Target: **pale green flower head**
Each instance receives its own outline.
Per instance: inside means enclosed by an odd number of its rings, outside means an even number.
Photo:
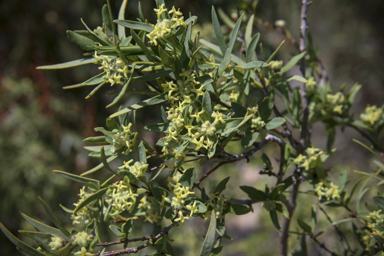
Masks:
[[[361,114],[360,117],[362,121],[371,125],[373,125],[382,118],[383,118],[383,112],[382,108],[378,108],[375,106],[369,106],[365,109],[365,113]]]

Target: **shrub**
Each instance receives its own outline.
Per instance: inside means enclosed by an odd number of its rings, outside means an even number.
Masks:
[[[289,251],[289,236],[297,235],[300,240],[292,255],[307,255],[307,238],[331,255],[381,255],[383,248],[384,198],[379,195],[372,197],[376,205],[366,204],[366,210],[360,209],[360,203],[367,190],[368,182],[375,178],[382,184],[382,171],[384,167],[382,139],[380,135],[384,126],[383,107],[369,106],[357,119],[350,110],[360,86],[356,84],[347,92],[344,87],[335,93],[327,81],[322,64],[307,36],[306,13],[309,3],[303,0],[301,15],[301,36],[297,54],[286,63],[274,59],[285,40],[271,56],[265,56],[262,45],[257,49],[260,34],[252,34],[255,17],[242,14],[235,23],[222,13],[223,19],[231,29],[230,35],[223,35],[216,11],[212,8],[212,23],[217,44],[199,38],[199,32],[192,38],[192,28],[198,20],[196,16],[184,17],[182,12],[174,7],[168,9],[162,0],[156,0],[157,24],[150,24],[144,17],[139,3],[139,21],[123,20],[127,1],[123,0],[117,21],[112,19],[110,4],[102,8],[103,26],[92,30],[84,23],[86,30],[67,31],[68,38],[86,51],[85,58],[61,64],[40,67],[40,69],[60,69],[94,63],[102,72],[84,82],[67,88],[94,86],[87,99],[103,87],[111,86],[116,96],[107,107],[115,106],[129,95],[142,94],[148,96],[145,100],[123,107],[106,119],[106,127],[94,128],[101,135],[84,139],[91,157],[99,158],[102,163],[78,176],[62,171],[53,171],[62,176],[84,184],[73,210],[62,206],[70,215],[76,229],[70,231],[55,217],[47,204],[39,198],[56,228],[44,224],[27,216],[22,216],[38,231],[20,231],[37,242],[38,248],[31,247],[14,236],[1,224],[2,230],[24,255],[116,255],[134,253],[148,247],[151,255],[176,255],[169,233],[196,218],[209,221],[209,227],[201,246],[200,255],[221,255],[225,239],[231,239],[226,230],[225,220],[229,214],[243,215],[252,211],[253,205],[260,203],[267,212],[274,226],[280,233],[280,255],[287,255]],[[377,169],[356,179],[345,171],[327,169],[322,165],[333,153],[337,127],[352,127],[368,140],[371,146],[355,141],[378,157]],[[239,161],[249,162],[255,159],[255,155],[273,143],[278,150],[264,150],[260,157],[264,166],[260,173],[269,177],[263,189],[250,186],[239,186],[248,197],[239,199],[227,187],[230,177],[215,182],[214,186],[204,183],[216,171]],[[327,148],[315,148],[311,141],[311,127],[317,123],[324,123],[328,134]],[[323,227],[318,225],[318,209],[321,211],[340,243],[330,248],[322,241]],[[137,123],[136,114],[143,108],[151,108],[163,121],[146,125],[142,130]],[[142,237],[130,238],[141,219],[159,227]],[[327,213],[332,206],[349,214],[349,218],[334,222]],[[306,208],[311,212],[310,223],[294,215],[296,207]],[[164,134],[155,145],[148,142],[149,134],[144,132]],[[273,28],[288,34],[284,21],[277,21]],[[342,222],[352,222],[351,229],[337,227]],[[301,74],[294,74],[290,71],[299,63]],[[111,175],[105,180],[99,173],[103,169]],[[330,175],[331,171],[340,173],[337,181]],[[121,244],[119,249],[111,251],[110,246]],[[118,241],[112,241],[107,226]],[[310,200],[298,198],[299,193],[306,195]],[[131,246],[131,242],[141,242],[140,246]],[[298,226],[295,232],[291,227],[292,222]],[[186,241],[190,235],[183,233],[183,237]],[[126,28],[130,29],[130,35],[126,36]],[[292,81],[299,82],[295,87]]]

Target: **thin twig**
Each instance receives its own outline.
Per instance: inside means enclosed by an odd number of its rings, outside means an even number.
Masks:
[[[128,248],[124,249],[111,251],[105,252],[104,251],[103,256],[113,256],[125,254],[136,253],[140,250],[145,248],[148,247],[147,243],[146,243],[142,245],[141,246]],[[174,226],[174,224],[171,224],[165,228],[158,234],[152,239],[152,242],[154,243],[159,239],[169,232]],[[150,240],[151,240],[151,239],[147,239]]]
[[[351,248],[348,242],[345,238],[345,237],[341,231],[336,225],[332,225],[335,229],[338,234],[339,238],[340,238],[340,242],[342,245],[344,253],[344,255],[347,255],[348,251],[351,251]],[[332,224],[333,222],[329,215],[326,212],[319,204],[318,206],[320,209],[324,214],[329,222]],[[348,248],[345,247],[344,238],[346,243]]]
[[[141,241],[146,241],[152,239],[149,237],[144,237],[140,238],[137,238],[125,240],[111,242],[107,242],[99,244],[97,244],[97,246],[101,246],[106,247],[118,244],[134,242]]]
[[[200,183],[216,170],[223,165],[239,161],[243,159],[245,159],[248,161],[249,161],[249,157],[258,151],[266,144],[270,141],[268,140],[264,140],[263,142],[259,143],[254,143],[255,147],[255,148],[245,153],[243,153],[239,155],[231,155],[227,157],[231,160],[229,160],[220,162],[220,163],[210,170],[204,175],[196,182],[194,183],[193,188],[194,188],[200,185]]]
[[[352,128],[359,132],[361,135],[371,142],[375,149],[379,151],[379,152],[383,152],[383,150],[381,146],[367,133],[359,128],[352,124],[348,124],[347,126]]]
[[[285,156],[285,152],[286,142],[276,136],[269,134],[268,133],[265,139],[266,140],[278,143],[280,147],[280,154],[279,167],[279,171],[277,175],[277,181],[276,185],[278,185],[282,181],[284,169],[285,159],[284,154]]]
[[[290,219],[286,218],[284,219],[283,224],[280,243],[281,244],[280,251],[280,256],[287,256],[288,252],[288,233],[293,213],[296,207],[297,192],[299,188],[300,184],[300,180],[296,180],[291,188],[291,193],[289,197],[285,203],[287,207],[289,213]],[[306,85],[307,84],[303,83],[300,90],[303,112],[302,130],[301,131],[300,142],[302,146],[301,150],[297,150],[298,154],[303,153],[306,146],[309,145],[308,122],[308,118],[309,114],[307,94]],[[310,0],[302,0],[300,30],[300,52],[306,52],[306,35],[308,27],[307,20],[307,8],[310,3]],[[301,59],[300,68],[303,76],[305,77],[306,69],[306,62],[305,56]],[[292,177],[295,178],[295,173]]]
[[[309,112],[307,94],[306,83],[301,83],[300,93],[301,99],[303,112],[303,116],[301,134],[300,141],[304,148],[309,144],[308,137],[308,122]],[[309,0],[302,0],[300,31],[300,45],[299,49],[301,53],[306,52],[306,36],[308,27],[307,20],[307,8],[310,3]],[[303,77],[306,77],[306,57],[304,56],[300,61],[300,69]]]

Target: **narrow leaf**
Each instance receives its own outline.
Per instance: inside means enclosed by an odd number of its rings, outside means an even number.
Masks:
[[[92,182],[96,184],[97,185],[99,185],[99,181],[97,180],[76,175],[62,171],[58,170],[53,170],[53,173],[56,173],[74,181],[86,184],[89,184],[89,182]]]
[[[288,71],[296,65],[299,60],[305,56],[306,52],[303,52],[295,56],[285,65],[281,68],[280,73],[282,74]]]
[[[70,235],[70,233],[66,230],[64,226],[58,219],[54,214],[47,204],[45,203],[43,199],[39,196],[38,198],[42,204],[45,209],[51,220],[54,224],[65,236],[69,237]]]
[[[267,130],[271,130],[276,128],[280,126],[286,122],[286,120],[284,118],[280,117],[276,117],[274,118],[267,123],[265,127]]]
[[[52,234],[59,237],[66,238],[66,237],[60,230],[53,227],[49,226],[30,217],[20,212],[23,218],[34,227],[39,231]]]
[[[256,33],[258,34],[255,34],[251,41],[248,45],[247,51],[246,54],[246,62],[250,62],[252,60],[252,56],[255,55],[255,51],[260,37],[260,33]]]
[[[113,118],[130,112],[150,105],[155,105],[166,101],[166,94],[164,93],[143,101],[139,103],[134,104],[113,114],[108,118]]]
[[[25,243],[20,240],[16,237],[8,230],[5,227],[1,222],[0,224],[0,228],[6,237],[14,244],[23,251],[28,254],[32,256],[45,256],[45,254],[39,251]],[[207,255],[209,256],[209,254]]]
[[[118,16],[119,21],[120,20],[124,20],[125,18],[125,13],[126,7],[128,0],[123,0],[123,1],[120,8]],[[125,27],[119,24],[118,25],[118,34],[119,40],[126,38],[125,29]]]
[[[89,170],[85,172],[80,175],[81,177],[84,176],[88,175],[97,171],[103,167],[104,166],[103,163],[100,163],[100,164]],[[110,157],[107,160],[108,163],[112,161],[118,157],[118,155],[114,155]]]
[[[226,51],[227,47],[224,38],[216,12],[214,6],[212,6],[212,8],[211,13],[213,26],[216,37],[222,54],[224,55]]]
[[[87,198],[85,200],[78,204],[74,211],[74,215],[75,214],[81,209],[92,202],[96,200],[101,198],[105,193],[108,188],[104,188],[94,193]]]
[[[58,64],[41,66],[40,66],[35,69],[43,69],[47,70],[56,69],[62,69],[74,67],[82,65],[94,63],[94,58],[89,58],[91,59],[81,59],[67,62]]]
[[[200,256],[209,256],[212,251],[212,248],[216,239],[215,240],[216,228],[216,216],[215,211],[212,211],[210,223],[207,233],[204,240],[203,245],[200,252]]]

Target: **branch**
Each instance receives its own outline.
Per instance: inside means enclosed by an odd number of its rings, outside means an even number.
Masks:
[[[362,130],[356,126],[352,124],[348,124],[346,125],[356,130],[357,131],[364,137],[371,142],[375,149],[380,152],[383,152],[383,150],[381,146],[367,133],[363,130]]]
[[[309,144],[308,135],[308,118],[309,114],[306,84],[302,82],[300,92],[303,111],[303,117],[301,133],[300,141],[304,148]],[[307,20],[307,8],[310,3],[310,0],[302,0],[301,16],[300,29],[300,44],[299,49],[301,53],[306,51],[306,36],[308,27]],[[304,56],[300,62],[300,69],[303,77],[306,77],[306,57]]]
[[[278,143],[280,147],[280,156],[279,167],[279,171],[277,175],[277,181],[276,185],[280,183],[281,183],[283,176],[285,160],[285,156],[284,158],[285,152],[286,142],[285,142],[281,139],[273,135],[267,134],[266,138],[264,139],[266,140]]]
[[[231,155],[227,157],[231,160],[229,160],[221,162],[215,166],[215,167],[210,170],[196,182],[194,184],[192,188],[192,189],[199,186],[201,182],[205,179],[216,170],[223,165],[239,161],[243,159],[247,159],[247,161],[249,161],[249,157],[261,149],[264,145],[268,143],[270,141],[265,139],[263,142],[259,143],[254,143],[255,147],[255,148],[245,153],[243,153],[239,155]]]
[[[351,251],[351,248],[348,242],[345,238],[343,234],[340,230],[336,225],[332,225],[335,229],[338,234],[339,238],[340,238],[340,242],[342,245],[344,253],[344,255],[347,255],[348,251]],[[318,206],[320,209],[324,214],[329,222],[332,224],[333,222],[330,217],[323,208],[319,205]],[[348,248],[345,247],[344,239],[347,244]]]
[[[112,256],[125,254],[136,253],[140,250],[145,248],[149,246],[146,243],[142,245],[141,246],[128,248],[124,249],[111,251],[105,252],[104,251],[103,256]],[[152,240],[153,244],[154,243],[159,239],[169,232],[169,230],[173,228],[175,224],[171,224],[163,229],[163,230],[152,239],[151,238],[143,240]],[[142,238],[137,238],[140,239],[146,238],[148,237],[144,237]],[[139,241],[144,241],[142,240],[136,240]],[[102,244],[101,244],[101,245],[105,246]]]

